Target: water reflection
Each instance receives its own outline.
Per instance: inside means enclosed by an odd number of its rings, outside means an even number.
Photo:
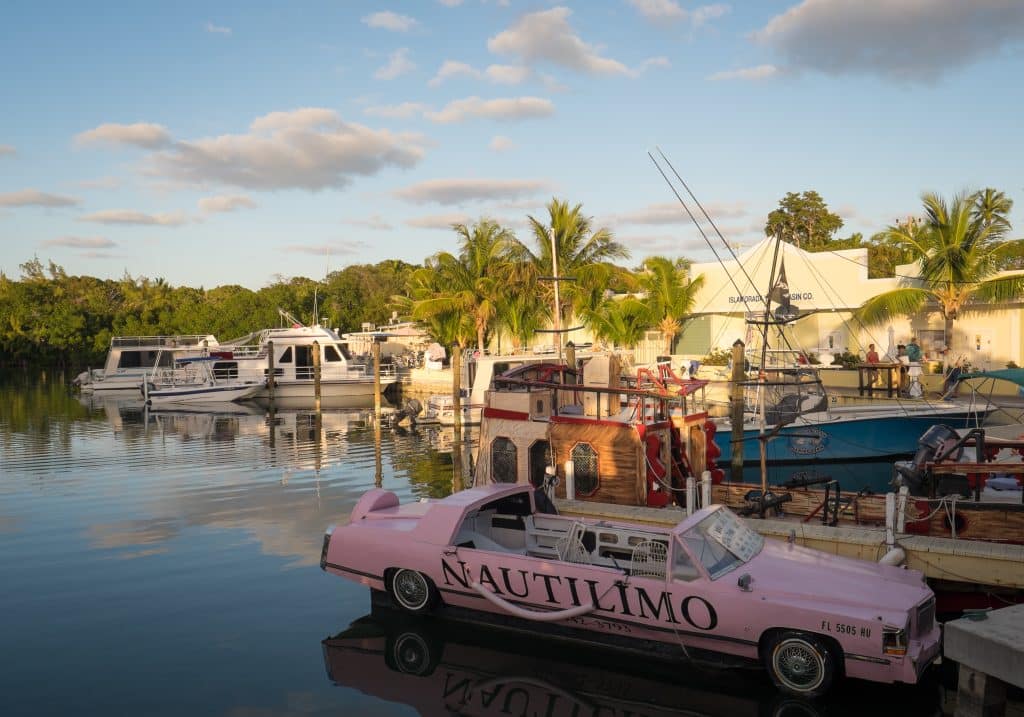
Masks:
[[[747,715],[839,715],[888,714],[897,703],[902,717],[939,714],[939,689],[934,683],[913,687],[846,682],[826,701],[811,703],[778,695],[761,670],[710,668],[689,663],[658,661],[590,647],[583,649],[566,643],[442,620],[417,620],[383,606],[378,600],[371,613],[354,621],[347,629],[322,643],[326,671],[331,682],[381,700],[409,705],[422,715],[532,715],[538,717],[624,717],[698,715],[742,716]]]

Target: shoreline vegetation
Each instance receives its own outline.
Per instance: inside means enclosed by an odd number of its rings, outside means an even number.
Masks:
[[[552,248],[557,259],[559,275],[573,280],[560,282],[559,323],[563,326],[582,324],[607,346],[628,347],[637,344],[648,330],[660,331],[668,355],[685,326],[704,277],[690,275],[691,260],[652,255],[630,269],[623,265],[630,253],[605,227],[595,227],[580,205],[552,198],[545,217],[529,216],[525,241],[490,218],[482,218],[472,225],[454,224],[458,253],[441,252],[416,265],[397,260],[347,266],[318,280],[305,277],[282,278],[256,291],[233,284],[208,289],[169,285],[163,278],[123,276],[120,280],[71,275],[61,266],[35,258],[22,264],[18,280],[0,273],[0,367],[38,366],[77,367],[102,364],[113,335],[213,334],[223,341],[279,324],[278,307],[306,321],[316,314],[342,332],[357,331],[364,322],[385,325],[394,312],[422,323],[434,339],[445,346],[478,347],[500,335],[503,346],[518,348],[535,343],[537,330],[554,323]],[[1009,241],[1011,200],[993,188],[958,195],[948,202],[933,194],[923,195],[923,215],[899,221],[866,240],[859,234],[836,238],[843,223],[816,192],[788,193],[768,216],[764,232],[812,252],[867,247],[870,276],[892,276],[896,265],[918,262],[917,287],[874,298],[858,312],[864,323],[876,323],[936,304],[950,328],[967,302],[998,302],[1024,295],[1024,274],[997,276],[1002,271],[1024,269],[1024,240]]]

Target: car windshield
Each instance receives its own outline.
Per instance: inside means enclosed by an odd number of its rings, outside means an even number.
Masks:
[[[711,579],[715,579],[741,565],[749,561],[760,552],[764,543],[763,537],[746,526],[736,515],[726,508],[720,508],[681,535],[682,542],[688,547],[694,558],[703,564]]]

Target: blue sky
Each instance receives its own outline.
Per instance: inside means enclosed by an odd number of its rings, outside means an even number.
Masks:
[[[527,239],[525,215],[541,216],[552,195],[578,203],[631,250],[633,264],[652,253],[710,259],[699,233],[679,208],[645,153],[660,145],[732,242],[747,246],[760,238],[765,216],[787,191],[817,190],[847,222],[842,232],[872,233],[918,209],[920,193],[995,186],[1016,201],[1017,235],[1024,234],[1024,137],[1024,3],[1019,0],[840,0],[693,2],[682,0],[617,0],[555,3],[538,0],[427,0],[385,3],[319,0],[306,2],[4,3],[0,19],[0,271],[17,278],[19,264],[36,256],[78,275],[163,277],[173,284],[263,286],[279,275],[318,278],[347,264],[396,258],[414,262],[457,245],[448,224],[491,215]]]

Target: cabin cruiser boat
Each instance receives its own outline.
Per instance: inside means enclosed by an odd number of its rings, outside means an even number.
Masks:
[[[175,359],[186,357],[202,357],[216,354],[219,344],[214,335],[176,335],[172,336],[116,336],[111,339],[111,345],[103,368],[82,372],[72,382],[84,393],[105,393],[119,391],[138,392],[145,377],[156,368],[172,368]]]
[[[239,342],[223,346],[231,353],[212,364],[216,378],[261,383],[265,382],[271,365],[273,366],[274,398],[313,401],[315,391],[314,381],[315,363],[319,359],[321,395],[324,400],[337,399],[372,398],[375,384],[372,367],[356,363],[347,343],[333,330],[320,326],[295,325],[291,327],[267,329],[253,335],[255,342],[249,345]],[[382,392],[397,383],[397,377],[382,366],[380,380]],[[257,399],[269,399],[269,388],[263,384],[253,397]]]

